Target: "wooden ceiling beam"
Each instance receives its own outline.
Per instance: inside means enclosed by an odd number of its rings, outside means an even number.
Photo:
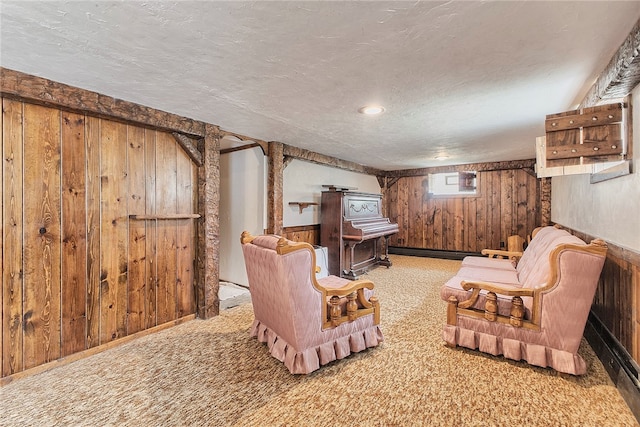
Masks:
[[[626,97],[640,82],[640,19],[635,25],[628,36],[619,48],[580,104],[579,108],[583,108],[595,106],[602,102]]]
[[[500,162],[482,163],[442,166],[425,168],[389,171],[382,174],[383,176],[392,177],[405,177],[420,176],[437,173],[460,172],[472,171],[477,172],[505,170],[522,169],[526,171],[533,169],[535,164],[535,159],[526,159],[528,160],[505,161]]]
[[[318,164],[355,172],[372,175],[383,175],[385,172],[375,168],[365,166],[357,163],[344,160],[313,152],[305,149],[284,144],[284,155],[288,157]]]
[[[201,138],[205,136],[205,123],[119,99],[16,71],[0,67],[0,96],[28,101],[47,106],[59,107],[103,118],[120,120],[126,123],[136,123],[171,132],[177,132]]]

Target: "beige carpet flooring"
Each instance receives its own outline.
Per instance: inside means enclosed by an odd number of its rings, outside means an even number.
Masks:
[[[376,269],[366,276],[374,281],[382,306],[382,327],[387,341],[380,346],[328,365],[308,376],[291,376],[280,362],[270,356],[265,346],[248,335],[253,316],[250,303],[235,307],[210,320],[195,320],[136,340],[85,359],[10,383],[0,389],[0,426],[437,426],[636,426],[635,419],[589,346],[583,341],[580,351],[590,367],[586,376],[576,377],[468,350],[447,348],[440,337],[445,318],[445,303],[439,299],[439,287],[460,266],[458,261],[393,256],[394,267]]]

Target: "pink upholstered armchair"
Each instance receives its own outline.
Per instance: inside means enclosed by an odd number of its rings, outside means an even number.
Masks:
[[[316,262],[313,247],[306,243],[295,243],[274,235],[253,236],[244,231],[241,240],[255,318],[250,334],[267,345],[272,356],[284,363],[292,374],[307,374],[330,362],[377,345],[384,339],[379,327],[380,315],[380,306],[372,291],[374,286],[370,280],[352,281],[334,276],[316,279]]]

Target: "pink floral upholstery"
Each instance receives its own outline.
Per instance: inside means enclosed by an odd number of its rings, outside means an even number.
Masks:
[[[502,260],[491,260],[465,259],[458,273],[441,288],[441,297],[449,303],[447,321],[443,333],[444,340],[451,346],[457,345],[516,360],[524,360],[533,365],[553,368],[558,371],[578,375],[586,373],[586,362],[577,354],[588,315],[606,255],[606,245],[601,241],[594,241],[588,245],[578,238],[556,227],[543,227],[537,232],[515,268]],[[511,324],[512,296],[521,296],[524,306],[524,314],[522,326]],[[497,320],[485,315],[488,294],[492,289],[497,296]],[[471,298],[473,289],[480,289],[477,299]]]
[[[383,339],[383,335],[372,314],[362,316],[334,327],[326,327],[327,319],[323,319],[323,304],[327,307],[327,300],[323,301],[321,289],[330,290],[351,286],[354,282],[334,276],[326,277],[315,281],[315,253],[310,245],[288,253],[278,254],[277,249],[280,236],[258,236],[242,244],[255,319],[250,333],[261,342],[266,343],[272,356],[284,363],[292,374],[307,374],[330,362],[378,345]],[[367,288],[366,298],[370,299],[373,293]]]

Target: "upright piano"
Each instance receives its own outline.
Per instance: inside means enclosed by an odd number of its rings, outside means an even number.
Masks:
[[[356,280],[360,274],[379,265],[390,267],[391,263],[388,257],[388,240],[389,236],[399,231],[398,225],[390,222],[388,218],[382,217],[382,198],[380,194],[356,192],[349,189],[332,186],[327,186],[330,190],[322,192],[321,201],[321,245],[328,248],[328,268],[330,274]]]

